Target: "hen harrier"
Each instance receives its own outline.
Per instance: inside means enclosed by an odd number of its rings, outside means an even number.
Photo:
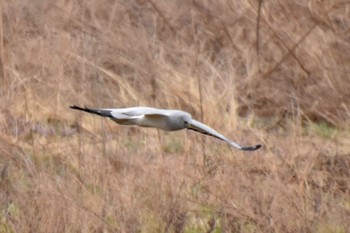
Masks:
[[[248,146],[242,146],[235,142],[230,140],[217,132],[213,129],[206,125],[200,122],[193,119],[189,113],[179,110],[171,110],[159,109],[147,107],[136,107],[113,109],[85,108],[73,105],[75,106],[70,106],[70,108],[95,114],[100,115],[98,116],[108,117],[115,122],[121,125],[135,125],[143,127],[152,127],[160,129],[167,131],[174,131],[184,129],[188,129],[196,131],[201,133],[206,134],[226,142],[230,145],[240,150],[251,151],[259,149],[262,145]]]

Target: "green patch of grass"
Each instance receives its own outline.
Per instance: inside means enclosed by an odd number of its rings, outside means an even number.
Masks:
[[[345,227],[340,225],[331,224],[328,224],[324,225],[317,230],[317,232],[324,233],[345,233],[347,232]]]
[[[29,188],[31,184],[28,175],[29,174],[21,172],[19,176],[16,180],[16,186],[22,190],[25,190]]]
[[[162,148],[165,153],[174,154],[180,154],[184,152],[183,142],[179,137],[173,136],[168,136],[165,141],[164,145],[162,147],[164,148]]]
[[[215,207],[214,207],[210,205],[201,205],[198,210],[194,213],[188,214],[187,216],[185,230],[186,233],[208,232],[208,231],[216,233],[223,232],[222,230],[221,223],[220,219],[215,216],[216,214]]]
[[[183,138],[182,138],[175,134],[165,134],[164,137],[164,141],[162,141],[162,149],[165,153],[174,154],[179,154],[184,152],[184,146],[183,148],[184,143]]]
[[[143,215],[143,231],[141,231],[146,233],[157,232],[162,232],[162,228],[163,229],[161,222],[163,222],[154,215],[154,214],[148,211]]]
[[[65,125],[64,124],[61,120],[54,118],[50,118],[52,117],[48,118],[47,123],[53,127],[56,133],[57,133],[61,132]]]
[[[7,209],[8,214],[12,217],[10,218],[17,219],[18,219],[20,214],[20,210],[18,206],[19,205],[14,204],[16,203],[13,203],[9,204],[9,205]]]
[[[125,149],[130,153],[135,153],[137,152],[144,147],[145,143],[139,140],[137,139],[139,138],[129,137],[125,137],[122,141],[123,148],[127,148]]]
[[[14,230],[9,223],[5,220],[1,219],[0,226],[0,232],[3,233],[12,233],[16,232]]]
[[[243,228],[243,232],[249,233],[253,233],[256,232],[256,225],[255,225],[251,223],[248,223],[244,225]]]
[[[52,170],[50,169],[54,168],[54,160],[52,156],[47,154],[42,153],[36,153],[32,155],[32,160],[34,163],[36,168],[39,169],[45,169]]]
[[[212,215],[207,212],[202,212],[204,213],[201,213],[197,216],[189,215],[186,226],[184,232],[189,233],[193,233],[208,232],[209,228],[210,228],[209,223],[209,222],[213,221],[213,219]],[[220,222],[218,219],[216,219],[212,229],[209,231],[215,233],[219,233],[223,232]]]
[[[343,200],[341,203],[341,204],[346,210],[350,210],[350,200]]]
[[[56,155],[44,153],[34,153],[30,156],[34,164],[37,169],[42,170],[53,172],[61,177],[66,177],[70,170],[73,173],[77,173],[73,170],[77,170],[72,166],[67,165],[64,161],[60,156],[61,155]]]
[[[13,220],[17,220],[19,219],[20,211],[19,207],[14,203],[10,203],[7,207],[6,210],[2,210],[0,214],[0,232],[3,233],[14,233],[15,231],[12,226],[13,226],[12,224],[8,222],[8,220],[9,218],[4,216],[4,212],[6,212],[6,215],[10,217]]]
[[[110,216],[109,215],[106,219],[106,221],[109,225],[115,229],[118,229],[119,228],[118,221],[114,218]]]
[[[86,187],[89,192],[93,195],[100,195],[102,192],[102,190],[100,186],[95,184],[90,184],[92,183],[88,184],[87,183]]]
[[[312,122],[309,123],[308,131],[313,133],[324,138],[329,139],[333,138],[335,135],[337,131],[336,128],[325,122],[316,123]]]

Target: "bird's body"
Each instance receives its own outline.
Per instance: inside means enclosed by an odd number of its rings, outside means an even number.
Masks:
[[[143,127],[151,127],[156,128],[167,131],[174,131],[184,129],[188,129],[192,130],[215,137],[226,142],[237,149],[244,150],[252,151],[257,149],[261,147],[261,145],[257,145],[253,147],[244,147],[228,139],[222,135],[217,132],[213,129],[206,125],[193,119],[189,113],[179,110],[173,110],[159,109],[147,107],[133,107],[127,108],[109,109],[87,108],[83,108],[76,106],[71,106],[71,108],[99,115],[104,117],[108,117],[115,122],[121,125],[135,125]]]

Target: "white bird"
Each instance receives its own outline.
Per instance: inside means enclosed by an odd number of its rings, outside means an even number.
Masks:
[[[135,125],[143,127],[152,127],[160,129],[167,131],[174,131],[184,129],[188,129],[196,131],[201,133],[206,134],[226,142],[230,145],[240,150],[251,151],[259,149],[262,145],[248,146],[242,146],[235,142],[230,140],[213,129],[206,125],[200,122],[193,119],[189,113],[179,110],[173,110],[159,109],[148,107],[136,107],[113,109],[85,108],[73,105],[75,106],[70,106],[70,108],[91,113],[96,114],[100,116],[107,117],[117,123],[121,125]]]

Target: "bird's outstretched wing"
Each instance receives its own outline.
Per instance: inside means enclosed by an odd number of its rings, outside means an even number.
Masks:
[[[162,129],[167,130],[170,126],[167,125],[167,120],[169,113],[165,110],[146,107],[117,108],[113,109],[103,108],[104,109],[97,108],[93,108],[81,107],[73,105],[70,108],[90,113],[109,118],[115,122],[122,125],[136,125],[144,127],[153,127]]]
[[[168,116],[170,112],[162,109],[159,109],[147,107],[140,107],[118,108],[93,108],[81,107],[74,105],[69,107],[70,108],[91,113],[96,114],[100,116],[113,118],[118,119],[136,118],[146,116],[158,115],[163,116]]]
[[[250,147],[242,146],[235,142],[230,140],[213,129],[206,125],[198,121],[192,119],[190,124],[188,125],[188,129],[192,130],[217,138],[226,142],[230,145],[240,150],[251,151],[253,151],[258,149],[262,146],[258,144]]]
[[[113,118],[112,113],[111,115],[112,111],[111,109],[97,109],[93,108],[81,107],[75,105],[71,106],[70,107],[70,108],[78,110],[83,111],[90,113],[95,114],[100,116]]]

